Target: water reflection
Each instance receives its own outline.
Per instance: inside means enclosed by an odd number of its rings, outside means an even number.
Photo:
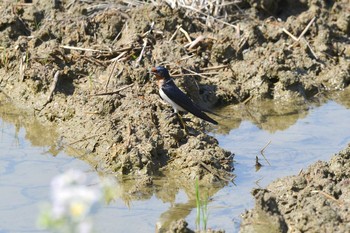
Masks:
[[[173,221],[185,218],[196,208],[195,191],[195,181],[189,180],[185,182],[172,174],[164,173],[164,177],[154,177],[152,185],[146,186],[142,184],[144,181],[142,177],[117,177],[118,196],[132,212],[136,203],[143,202],[148,203],[148,208],[144,211],[151,212],[155,209],[163,209],[156,217],[155,221],[153,223],[152,232],[156,227],[156,232],[165,232],[169,227]],[[222,189],[222,185],[218,184],[217,186],[200,186],[200,194],[210,197],[214,196],[218,191]],[[167,208],[164,209],[164,203],[167,203]],[[145,230],[143,232],[148,232],[152,229]],[[130,221],[135,221],[131,219]]]
[[[326,93],[319,97],[304,103],[282,102],[276,102],[271,100],[253,101],[249,102],[246,104],[230,105],[217,110],[217,113],[223,117],[220,118],[220,124],[218,128],[212,131],[216,134],[227,135],[232,130],[240,127],[241,123],[244,121],[248,121],[255,125],[260,129],[264,130],[270,133],[286,130],[300,119],[302,119],[308,116],[310,108],[316,108],[322,106],[330,100],[332,100],[348,109],[350,108],[350,87],[341,92]]]
[[[341,92],[336,92],[330,95],[329,98],[330,98],[339,104],[343,106],[348,109],[350,109],[350,87],[348,87],[348,88]]]
[[[56,138],[54,130],[42,126],[32,117],[14,108],[5,100],[0,100],[0,118],[1,126],[0,149],[1,153],[0,160],[0,220],[1,218],[0,232],[39,232],[36,227],[36,219],[38,211],[38,204],[43,201],[48,199],[49,191],[49,185],[52,178],[63,171],[74,167],[78,167],[85,172],[91,170],[87,164],[79,160],[63,155],[56,150]],[[56,157],[51,156],[56,154]]]
[[[0,99],[0,117],[2,120],[2,122],[13,124],[15,129],[15,136],[17,139],[21,128],[26,128],[25,139],[31,142],[32,146],[43,147],[49,147],[47,153],[51,155],[56,156],[59,152],[57,147],[56,139],[57,141],[58,136],[53,127],[49,128],[38,122],[34,117],[30,116],[23,112],[13,107],[13,105],[6,101]]]
[[[219,115],[225,116],[220,122],[220,127],[214,133],[227,135],[232,129],[239,128],[240,124],[245,120],[251,122],[256,125],[260,129],[265,130],[271,133],[275,132],[279,130],[286,130],[292,125],[296,123],[298,119],[304,118],[308,115],[309,106],[305,104],[283,103],[277,103],[270,100],[264,100],[266,101],[254,102],[246,104],[232,105],[223,108],[218,111]]]

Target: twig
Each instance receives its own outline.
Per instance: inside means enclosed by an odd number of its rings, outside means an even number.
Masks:
[[[124,68],[123,66],[116,76],[117,79],[120,75],[121,75],[124,70]]]
[[[238,39],[241,35],[240,32],[240,26],[238,23],[235,29],[236,29],[236,35]]]
[[[216,70],[225,68],[229,66],[230,65],[220,65],[218,66],[208,67],[200,69],[203,71]]]
[[[201,166],[202,166],[208,171],[212,174],[216,176],[220,179],[224,181],[231,182],[233,182],[233,180],[235,177],[233,176],[229,178],[227,178],[219,174],[219,172],[213,169],[208,165],[201,161],[198,161]]]
[[[146,36],[143,40],[143,46],[140,54],[136,61],[136,65],[138,65],[142,59],[145,49],[147,45],[148,41],[147,37]]]
[[[179,29],[185,36],[190,43],[192,42],[192,41],[187,31],[185,31],[181,26]]]
[[[85,48],[72,46],[61,45],[60,47],[66,49],[74,50],[83,51],[95,52],[102,53],[110,53],[110,51],[106,50],[98,50],[89,48]]]
[[[301,41],[300,40],[308,30],[314,21],[315,21],[316,17],[312,18],[311,20],[299,36],[298,38],[296,37],[287,30],[288,29],[282,28],[283,32],[284,32],[288,35],[294,40],[297,42]]]
[[[296,37],[287,30],[288,29],[282,28],[283,33],[284,32],[291,37],[294,41],[298,41],[298,38]]]
[[[41,108],[34,108],[34,110],[39,111],[40,111],[46,107],[46,105],[52,101],[54,91],[55,91],[57,85],[60,72],[61,71],[56,71],[55,75],[54,76],[53,81],[49,90],[49,94],[47,99],[46,101]]]
[[[185,70],[189,72],[198,76],[205,77],[204,75],[191,70],[186,68],[182,68]]]
[[[315,20],[317,18],[315,17],[313,18],[312,18],[308,25],[307,25],[301,34],[299,35],[298,40],[299,41],[304,35],[308,30],[309,28]]]
[[[110,92],[99,93],[90,95],[91,96],[99,96],[110,95],[117,94],[121,91],[128,88],[133,86],[135,84],[133,83],[129,85],[128,85],[118,89],[119,90],[117,90]]]
[[[121,48],[117,50],[114,51],[115,53],[120,52],[128,51],[134,49],[141,49],[141,47],[137,47],[129,46],[130,47]]]
[[[181,27],[181,25],[177,25],[176,28],[175,32],[173,34],[170,38],[168,42],[171,42],[175,37],[177,33]]]
[[[126,27],[127,23],[126,21],[124,25],[123,23],[123,26],[121,30],[119,32],[114,39],[112,43],[113,43],[118,40],[120,36],[123,31],[127,26]]]
[[[132,134],[132,127],[130,123],[130,121],[127,125],[127,138],[125,142],[126,148],[127,150],[130,146],[130,138]]]
[[[215,75],[219,74],[218,72],[206,73],[198,73],[189,69],[185,68],[182,68],[185,70],[191,73],[190,75],[195,75],[200,76],[204,78],[207,77],[204,75]],[[190,74],[179,74],[177,75],[171,75],[174,77],[180,77],[185,76]]]
[[[21,59],[20,60],[19,70],[19,74],[21,81],[24,81],[24,71],[26,70],[27,66],[27,64],[25,62],[27,57],[25,56],[27,55],[23,55]]]
[[[260,182],[263,178],[261,178],[257,180],[256,179],[255,184],[261,188],[261,185],[259,184]]]
[[[24,6],[22,7],[29,6],[33,5],[33,3],[32,3],[19,3],[15,4],[16,8],[18,6]]]
[[[182,61],[193,57],[197,54],[191,54],[193,55],[186,56],[178,60],[181,61]]]
[[[303,171],[303,169],[300,169],[299,173],[298,174],[299,177],[302,173]]]
[[[56,72],[53,78],[53,82],[50,88],[48,97],[46,102],[45,105],[50,102],[52,101],[54,91],[55,91],[57,85],[60,72],[61,71],[56,71]]]
[[[318,60],[318,57],[308,42],[304,37],[305,34],[308,30],[314,21],[315,21],[316,17],[313,17],[308,24],[299,36],[298,38],[296,37],[287,30],[288,29],[282,28],[283,32],[284,32],[288,35],[296,42],[300,42],[300,41],[302,38],[304,43],[305,42],[307,46],[310,50],[315,59]]]
[[[193,47],[206,38],[205,36],[201,35],[199,36],[195,39],[196,40],[190,42],[184,46],[185,48],[188,47],[188,50],[192,49]]]
[[[100,111],[92,111],[86,112],[85,110],[84,114],[92,114],[90,115],[96,114],[100,114]]]
[[[170,76],[175,77],[182,77],[188,75],[192,75],[205,77],[207,77],[203,75],[216,75],[220,74],[219,72],[203,73],[197,73],[193,71],[187,70],[190,72],[192,72],[192,74],[175,74]]]
[[[312,191],[310,192],[313,193],[319,193],[321,194],[327,198],[332,200],[338,204],[339,205],[340,205],[343,203],[331,195],[321,190],[314,190]]]
[[[318,57],[313,50],[310,45],[308,41],[304,38],[301,39],[306,43],[306,44],[310,50],[315,59],[318,60]]]
[[[100,134],[97,134],[84,138],[77,140],[71,143],[67,144],[67,146],[71,146],[79,142],[85,141],[92,138],[99,136],[103,135],[101,134],[106,134],[104,133]]]
[[[96,65],[106,67],[106,64],[95,58],[86,56],[87,55],[82,55],[81,57],[87,61],[91,63],[96,64]]]
[[[237,48],[236,54],[240,54],[247,43],[248,39],[248,37],[246,36],[244,37],[240,40],[240,41],[238,45],[239,45],[238,50]]]
[[[142,49],[139,56],[136,61],[135,65],[137,66],[140,62],[142,59],[143,55],[145,51],[146,46],[147,48],[148,40],[147,35],[149,35],[153,31],[155,23],[153,21],[150,26],[150,29],[146,32],[143,34],[144,39],[143,37],[143,44]]]
[[[266,158],[264,154],[265,149],[270,145],[271,141],[271,139],[261,150],[260,152],[262,156],[263,156],[265,160],[269,165],[270,167],[271,165],[267,159]]]
[[[150,25],[150,29],[144,33],[143,32],[142,37],[146,37],[148,35],[153,32],[155,23],[154,20]]]
[[[110,81],[110,79],[114,72],[117,62],[118,61],[114,61],[112,69],[112,71],[111,71],[105,86],[105,90],[106,92]]]
[[[246,105],[253,97],[253,95],[251,95],[241,103],[244,105]]]
[[[116,57],[108,61],[112,62],[116,62],[120,61],[120,60],[127,52],[128,51],[124,51],[122,52]]]

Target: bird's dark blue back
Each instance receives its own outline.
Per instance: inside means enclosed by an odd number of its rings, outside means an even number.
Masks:
[[[203,112],[192,102],[192,100],[177,87],[172,79],[168,79],[167,81],[166,79],[162,87],[163,92],[172,100],[178,105],[182,107],[182,108],[196,116],[214,124],[218,124],[218,123]]]

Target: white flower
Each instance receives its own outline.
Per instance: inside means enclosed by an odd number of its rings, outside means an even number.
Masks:
[[[86,175],[80,171],[70,170],[61,175],[54,178],[51,183],[52,214],[52,217],[56,219],[67,218],[71,221],[76,222],[82,221],[89,216],[95,208],[99,201],[101,197],[101,191],[99,186],[88,186],[87,179]],[[85,226],[84,229],[88,229]]]
[[[51,205],[42,211],[40,218],[41,225],[46,229],[54,230],[58,232],[83,233],[91,233],[93,227],[91,215],[96,209],[102,198],[104,193],[104,197],[109,200],[116,197],[115,180],[109,179],[105,179],[93,185],[86,175],[82,172],[74,170],[70,170],[56,177],[51,181]]]

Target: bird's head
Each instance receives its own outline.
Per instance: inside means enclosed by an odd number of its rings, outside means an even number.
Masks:
[[[169,79],[170,77],[168,70],[164,67],[160,66],[156,67],[154,67],[151,69],[151,73],[155,75],[158,80],[163,79]]]

